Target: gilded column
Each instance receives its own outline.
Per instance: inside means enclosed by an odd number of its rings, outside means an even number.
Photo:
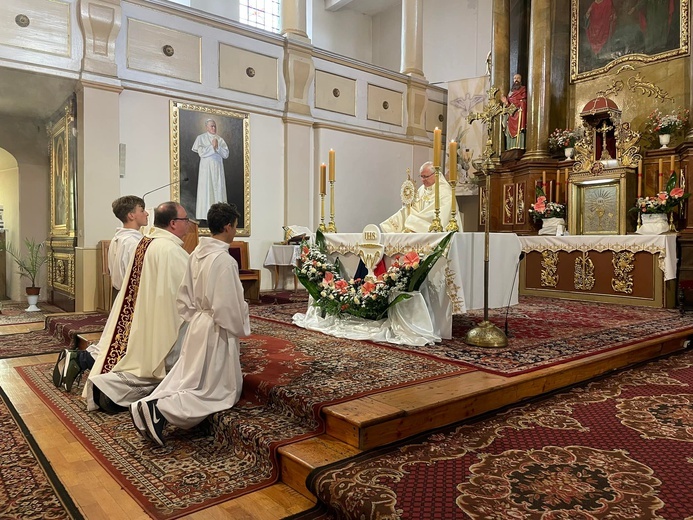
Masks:
[[[295,39],[306,42],[310,42],[306,30],[307,25],[306,10],[306,0],[281,0],[281,34],[289,39]]]
[[[541,159],[550,157],[548,150],[549,123],[548,110],[550,97],[551,51],[551,0],[532,0],[530,11],[529,62],[527,126],[527,152],[522,159]]]
[[[414,76],[424,77],[423,68],[423,0],[402,0],[402,7],[401,48],[401,73]]]
[[[493,21],[492,50],[490,68],[490,85],[498,88],[500,94],[507,94],[509,90],[510,64],[510,43],[509,39],[510,29],[510,20],[509,16],[510,8],[510,0],[493,0]],[[499,152],[499,156],[502,149],[501,144],[504,142],[502,126],[501,122],[497,120],[492,134],[493,138],[493,149]]]

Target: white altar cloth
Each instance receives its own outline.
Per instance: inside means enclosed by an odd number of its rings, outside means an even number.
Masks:
[[[447,259],[440,260],[447,295],[452,305],[452,314],[463,314],[470,310],[484,308],[484,232],[459,232],[454,235],[451,241]],[[489,237],[489,308],[498,308],[518,304],[518,281],[516,276],[520,254],[522,250],[518,235],[511,233],[491,233]],[[445,233],[382,233],[381,238],[388,265],[388,258],[414,250],[428,255],[446,235]],[[325,235],[327,251],[332,257],[338,256],[349,272],[353,274],[358,264],[358,245],[361,240],[361,233],[330,233]]]
[[[676,249],[676,234],[664,234],[662,235],[588,235],[520,237],[523,252],[563,251],[567,252],[580,251],[612,251],[648,252],[658,255],[658,265],[664,274],[664,280],[676,279],[677,254]]]
[[[389,311],[387,320],[370,323],[356,318],[339,319],[329,316],[323,319],[310,304],[306,314],[295,314],[293,320],[297,325],[331,335],[353,339],[364,339],[416,346],[452,337],[452,315],[484,307],[484,263],[485,241],[484,233],[456,233],[451,240],[447,256],[440,259],[429,273],[421,288],[421,296],[429,315],[420,311],[424,308],[412,301],[400,302]],[[489,308],[518,304],[518,286],[517,273],[521,248],[517,235],[509,233],[492,233],[489,238]],[[381,235],[381,242],[384,246],[386,265],[397,255],[403,255],[413,250],[428,255],[446,235],[445,233],[386,233]],[[351,276],[359,264],[358,245],[362,239],[362,233],[330,233],[325,235],[327,252],[333,262],[336,256]]]

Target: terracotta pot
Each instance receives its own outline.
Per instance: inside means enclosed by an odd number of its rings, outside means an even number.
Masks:
[[[40,293],[40,287],[26,287],[25,290],[27,295],[39,295]]]

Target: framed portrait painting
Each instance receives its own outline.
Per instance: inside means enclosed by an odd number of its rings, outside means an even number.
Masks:
[[[76,176],[75,153],[75,133],[74,100],[68,100],[64,107],[59,111],[53,122],[48,125],[49,140],[50,171],[51,209],[50,214],[51,236],[60,236],[75,237],[75,180]]]
[[[170,112],[170,122],[172,199],[184,206],[189,216],[198,221],[201,234],[209,234],[206,218],[209,207],[216,202],[226,202],[236,205],[241,216],[237,226],[237,236],[250,236],[250,181],[249,114],[220,108],[171,101]]]
[[[598,75],[621,63],[629,61],[637,61],[648,63],[688,54],[689,50],[689,25],[688,20],[689,0],[571,0],[571,80],[578,80]]]

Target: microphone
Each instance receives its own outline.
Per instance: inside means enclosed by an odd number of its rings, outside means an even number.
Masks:
[[[169,186],[175,183],[175,182],[179,182],[184,183],[182,182],[186,182],[190,179],[187,177],[185,178],[179,180],[181,181],[174,181],[166,184],[154,189],[147,192],[143,194],[142,199],[144,199],[147,195],[164,188]]]
[[[520,262],[525,258],[525,252],[521,252],[517,263],[516,268],[514,275],[507,306],[506,305],[506,310],[504,330],[506,337],[509,337],[508,317],[509,309],[512,297],[512,292],[519,269]]]

